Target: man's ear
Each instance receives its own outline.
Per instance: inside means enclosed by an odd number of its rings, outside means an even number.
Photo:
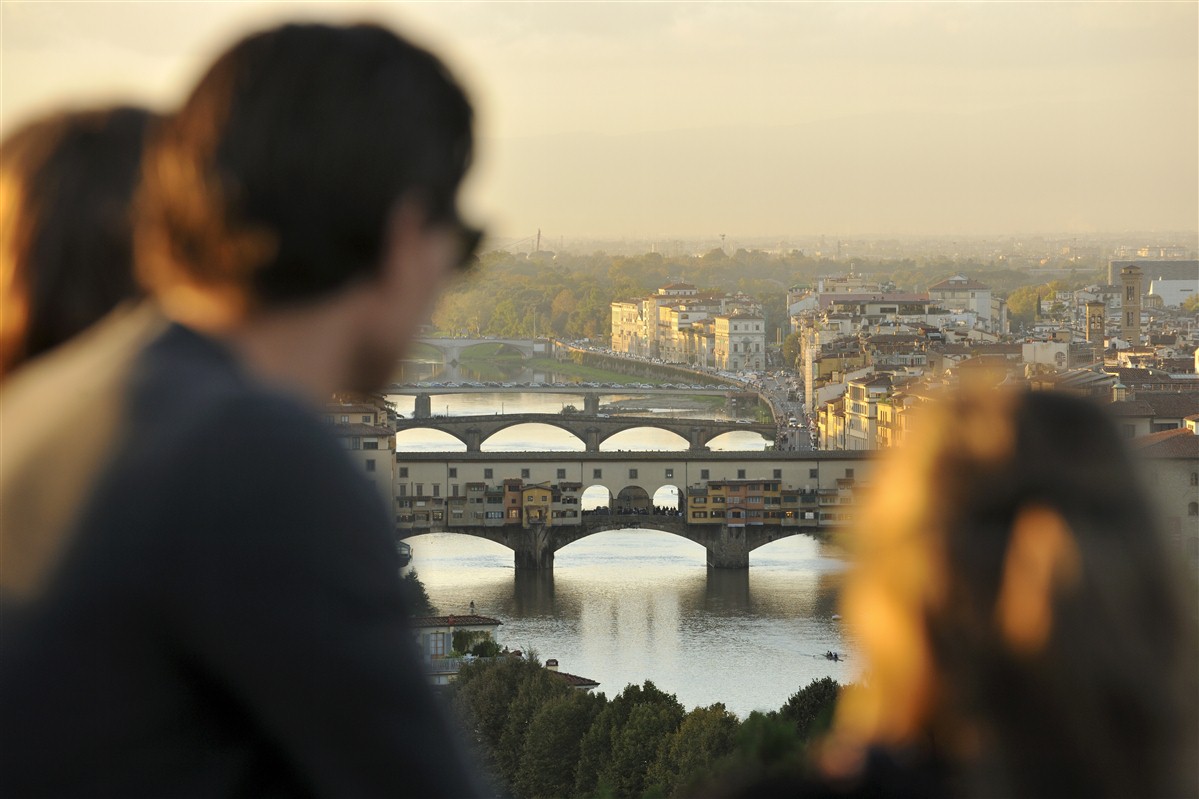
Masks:
[[[1052,631],[1054,596],[1062,590],[1067,590],[1078,583],[1081,572],[1081,559],[1074,535],[1060,513],[1044,505],[1032,505],[1021,508],[1015,519],[1005,560],[1001,585],[995,609],[996,621],[1003,639],[1014,652],[1030,655],[1040,651],[1045,645]]]

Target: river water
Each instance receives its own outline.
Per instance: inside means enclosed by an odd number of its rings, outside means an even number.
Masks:
[[[836,616],[836,600],[847,560],[837,547],[802,535],[778,541],[751,552],[749,570],[707,569],[704,547],[679,537],[651,530],[617,530],[593,535],[557,551],[553,574],[515,574],[512,552],[499,544],[469,536],[441,533],[412,537],[413,563],[433,602],[443,614],[466,614],[474,601],[476,613],[504,621],[497,635],[501,644],[558,660],[561,670],[598,681],[600,690],[612,697],[628,684],[649,680],[677,697],[688,709],[720,702],[742,718],[752,710],[774,710],[813,679],[829,676],[843,683],[856,679],[855,660]],[[437,396],[432,388],[433,412],[459,415],[504,412],[558,412],[568,396],[504,393]],[[507,430],[484,445],[484,451],[582,451],[583,444],[557,428],[527,425]],[[686,449],[685,442],[669,433],[643,428],[605,449]],[[461,450],[433,431],[410,431],[397,436],[398,451]],[[661,398],[603,397],[604,403],[620,399],[654,413],[724,418],[722,410],[660,407]],[[735,432],[714,442],[714,449],[762,449],[765,443],[757,434]],[[411,413],[412,397],[392,396],[400,413]],[[583,508],[607,503],[607,496],[584,495]],[[834,662],[822,656],[827,650],[850,654],[846,661]],[[670,504],[678,498],[659,493],[654,504]]]

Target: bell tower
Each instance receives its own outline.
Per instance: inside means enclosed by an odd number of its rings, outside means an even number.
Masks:
[[[1102,353],[1105,348],[1105,340],[1106,304],[1100,301],[1088,301],[1085,306],[1086,326],[1086,339],[1091,345],[1095,353],[1094,360],[1098,361],[1102,359]]]
[[[1141,296],[1142,274],[1140,268],[1136,266],[1129,266],[1121,269],[1121,277],[1123,292],[1121,327],[1121,337],[1128,341],[1132,346],[1138,346],[1141,342]]]

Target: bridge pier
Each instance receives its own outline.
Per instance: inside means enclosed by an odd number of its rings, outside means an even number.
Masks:
[[[550,528],[543,524],[532,523],[515,535],[509,545],[514,549],[514,558],[515,568],[518,573],[532,571],[552,571],[554,560],[554,550]]]
[[[691,428],[687,435],[689,446],[689,450],[693,452],[700,452],[709,450],[705,443],[705,431],[699,428]]]
[[[600,430],[589,426],[584,432],[583,438],[585,445],[585,451],[590,452],[600,452]]]
[[[746,538],[746,528],[722,525],[717,536],[706,545],[707,553],[707,565],[714,568],[731,569],[743,569],[748,568],[749,564],[748,556],[749,550]]]
[[[481,445],[483,437],[481,431],[477,428],[468,428],[465,432],[465,441],[468,452],[481,452]]]
[[[415,395],[415,401],[413,414],[413,418],[426,419],[431,417],[431,396],[426,393]]]
[[[588,393],[584,395],[584,412],[588,415],[596,416],[599,412],[600,404],[600,398],[598,394],[592,393]]]

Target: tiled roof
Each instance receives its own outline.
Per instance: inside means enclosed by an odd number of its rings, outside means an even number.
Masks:
[[[1181,427],[1144,436],[1134,439],[1131,443],[1133,447],[1141,456],[1157,458],[1172,458],[1199,459],[1199,437],[1185,427]]]
[[[1139,391],[1136,395],[1136,402],[1143,402],[1148,404],[1151,409],[1150,415],[1161,418],[1180,419],[1195,413],[1199,413],[1199,393],[1193,392],[1180,393],[1176,392],[1153,392]]]
[[[551,671],[552,674],[567,684],[573,687],[597,687],[600,683],[590,679],[575,675],[559,671]]]
[[[503,623],[493,618],[470,614],[461,615],[433,616],[412,617],[411,622],[412,626],[417,628],[455,626],[497,626]]]

